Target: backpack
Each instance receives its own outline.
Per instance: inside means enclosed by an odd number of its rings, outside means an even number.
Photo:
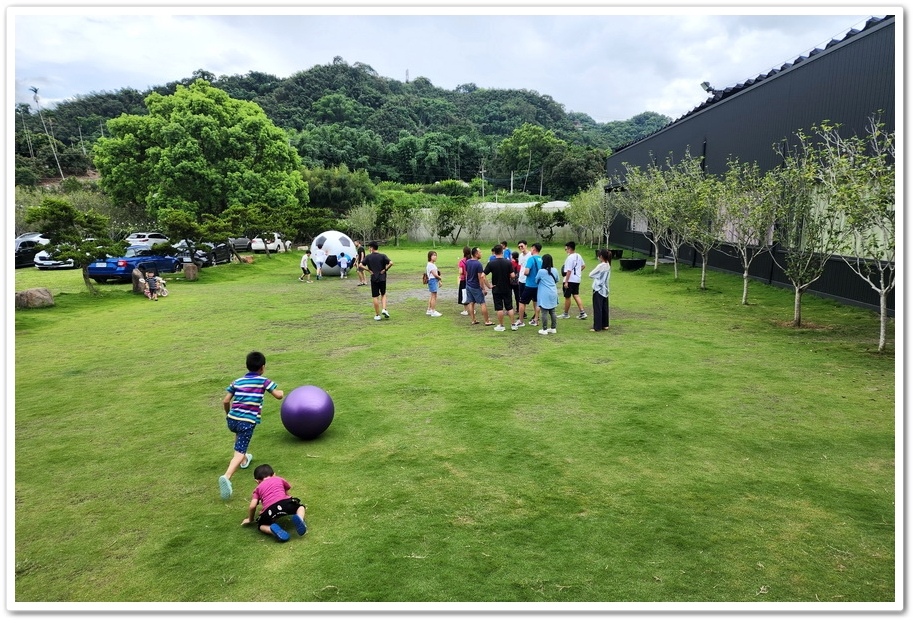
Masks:
[[[428,273],[424,271],[422,278],[422,282],[424,285],[428,284],[429,280]]]

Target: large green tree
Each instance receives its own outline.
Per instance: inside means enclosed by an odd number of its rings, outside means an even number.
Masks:
[[[308,187],[300,174],[300,159],[284,133],[271,122],[257,104],[234,99],[201,78],[186,87],[179,85],[173,95],[152,94],[145,99],[149,115],[123,114],[107,123],[111,136],[99,138],[94,149],[94,163],[101,175],[101,185],[116,201],[142,205],[154,219],[161,209],[180,209],[198,217],[206,215],[218,216],[230,206],[262,203],[269,211],[288,212],[308,204]]]

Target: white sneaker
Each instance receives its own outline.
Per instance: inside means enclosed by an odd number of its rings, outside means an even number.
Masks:
[[[426,315],[431,315],[433,310],[427,309],[426,311]]]
[[[578,319],[586,319],[588,316],[586,312],[584,311],[583,311],[578,315]]]
[[[542,335],[547,335],[549,334],[549,330],[541,329],[540,330],[539,328],[538,333]]]
[[[469,312],[465,310],[460,312],[460,315],[464,316],[468,316],[469,314]]]
[[[517,331],[519,327],[515,324],[513,323],[510,327],[512,331]]]
[[[432,317],[439,317],[443,315],[440,312],[433,310],[428,314]]]
[[[506,330],[504,326],[502,325],[498,325],[494,327],[494,331],[500,332],[504,332]]]
[[[513,329],[517,329],[522,326],[524,326],[524,322],[520,320],[516,320],[512,325]]]
[[[374,315],[374,320],[379,321],[381,320],[381,316],[380,315],[376,315],[375,317]]]
[[[537,320],[533,319],[529,322],[530,327],[531,326],[536,326],[540,323]]]
[[[554,328],[549,328],[551,329],[547,329],[548,333],[555,334],[557,333],[557,330]]]
[[[240,469],[247,469],[249,466],[251,462],[252,458],[252,454],[248,453],[245,454],[245,459],[239,466]]]
[[[386,309],[383,309],[381,313],[386,318],[390,318],[390,315]]]
[[[565,319],[569,319],[570,317],[571,316],[567,313],[563,313],[558,316],[558,318]]]

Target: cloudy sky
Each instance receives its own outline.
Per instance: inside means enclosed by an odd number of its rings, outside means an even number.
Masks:
[[[438,87],[450,90],[469,82],[483,88],[528,89],[553,98],[570,112],[583,112],[599,122],[624,120],[647,110],[678,118],[704,101],[703,80],[720,89],[746,81],[861,27],[878,7],[768,7],[726,6],[695,8],[682,5],[646,8],[601,7],[575,8],[518,6],[501,8],[420,6],[395,8],[377,5],[346,8],[254,8],[250,7],[140,8],[124,5],[119,7],[7,8],[7,59],[14,59],[14,101],[33,103],[29,87],[38,87],[43,107],[74,96],[131,87],[140,90],[189,77],[198,68],[221,76],[261,71],[283,78],[340,57],[349,63],[366,63],[380,75],[401,81],[424,76]]]

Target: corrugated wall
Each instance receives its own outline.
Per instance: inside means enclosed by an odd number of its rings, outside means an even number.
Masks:
[[[759,77],[734,89],[725,89],[725,96],[702,106],[658,132],[615,153],[607,161],[608,177],[613,180],[624,175],[624,163],[642,167],[653,161],[663,166],[669,156],[678,162],[688,148],[692,156],[705,155],[707,171],[712,174],[724,174],[730,157],[746,162],[756,162],[765,171],[777,166],[780,159],[773,145],[783,141],[798,142],[793,136],[800,130],[810,135],[812,126],[826,120],[840,125],[842,133],[864,135],[870,118],[880,112],[888,132],[895,132],[895,18],[891,16],[874,21],[860,32],[847,35],[844,39],[787,65],[770,77]],[[810,291],[848,302],[877,309],[878,297],[870,288],[838,258],[829,264],[823,276],[812,287]],[[760,256],[751,267],[756,279],[787,286],[780,269],[771,267],[769,256]],[[648,243],[639,235],[633,237],[627,231],[626,219],[620,219],[613,229],[612,243],[646,249]],[[725,254],[715,252],[710,259],[711,268],[740,273],[740,264]],[[691,263],[693,252],[686,248],[680,258]],[[892,295],[887,302],[892,313],[894,307]]]

